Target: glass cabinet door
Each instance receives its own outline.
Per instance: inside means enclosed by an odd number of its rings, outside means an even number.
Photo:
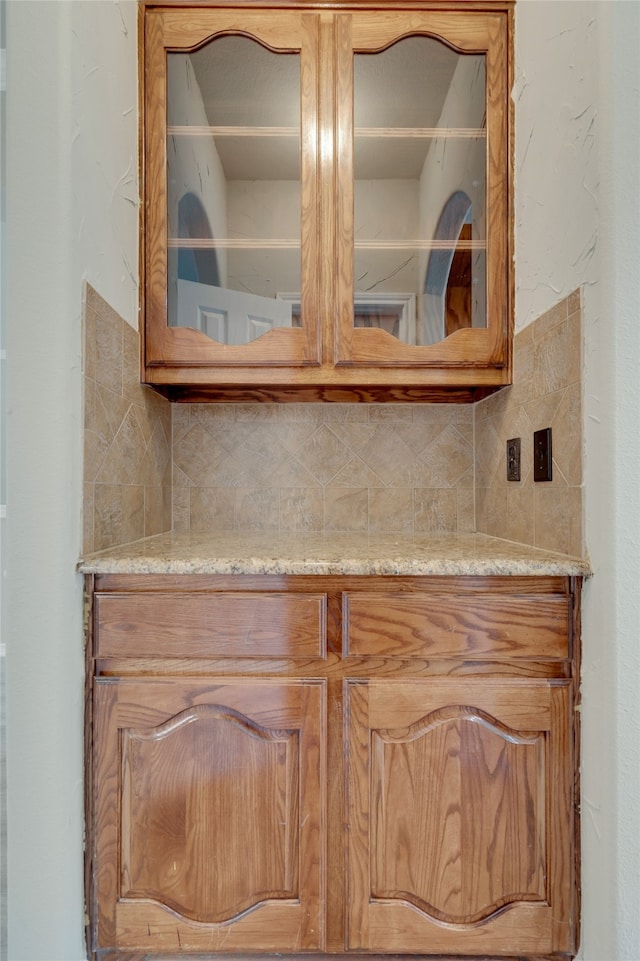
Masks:
[[[157,142],[156,125],[147,122],[146,161],[146,277],[147,359],[154,363],[237,365],[320,364],[318,309],[316,161],[317,103],[314,19],[293,14],[192,10],[187,20],[179,9],[147,16],[146,105],[148,116],[163,111],[164,142]]]
[[[340,397],[342,388],[365,400],[404,390],[454,388],[467,400],[470,391],[508,384],[511,374],[512,307],[511,244],[510,8],[400,9],[390,2],[372,10],[340,0],[326,8],[320,0],[259,8],[248,0],[236,5],[150,5],[144,12],[143,242],[144,380],[182,398],[235,390],[309,391],[307,396]]]
[[[506,35],[493,15],[455,18],[450,14],[368,14],[364,11],[358,16],[338,18],[338,158],[337,238],[340,245],[339,264],[337,364],[444,366],[505,363],[504,335],[508,319],[507,193],[508,143],[506,108],[507,58]]]

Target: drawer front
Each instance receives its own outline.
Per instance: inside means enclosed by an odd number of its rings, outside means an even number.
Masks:
[[[482,594],[440,595],[413,593],[354,592],[343,595],[344,650],[347,655],[387,656],[432,658],[436,657],[507,658],[514,657],[567,658],[569,654],[569,602],[566,596],[519,596]]]
[[[97,638],[96,657],[116,657],[324,657],[326,652],[326,594],[245,593],[151,593],[107,594],[96,596]]]

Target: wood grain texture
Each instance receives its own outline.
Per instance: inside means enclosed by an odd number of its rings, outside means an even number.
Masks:
[[[101,788],[95,800],[98,844],[96,862],[98,909],[94,947],[117,945],[127,949],[212,949],[225,944],[231,949],[257,947],[292,951],[323,947],[324,919],[320,912],[320,893],[324,885],[324,770],[325,732],[324,685],[318,681],[230,681],[124,679],[96,682],[96,776]]]
[[[563,881],[571,876],[553,842],[571,825],[571,813],[563,806],[571,758],[563,754],[569,723],[551,707],[557,698],[567,707],[567,685],[553,688],[547,681],[490,680],[482,681],[348,681],[348,730],[349,904],[348,946],[355,949],[420,951],[425,942],[442,953],[464,948],[470,953],[527,951],[539,953],[568,949],[559,943],[554,929],[568,925],[570,914],[557,887],[547,884],[552,861]]]
[[[490,29],[487,19],[483,16],[467,16],[465,11],[452,9],[446,10],[425,9],[414,11],[398,9],[399,4],[393,9],[381,9],[374,12],[362,13],[352,21],[352,41],[353,49],[359,52],[380,50],[388,46],[400,37],[423,34],[440,38],[458,50],[468,52],[483,52],[488,48],[490,41]]]
[[[121,898],[158,900],[189,920],[208,923],[228,921],[267,900],[296,898],[298,892],[298,860],[297,839],[290,828],[297,823],[298,773],[299,764],[297,739],[293,730],[274,731],[255,723],[235,710],[217,704],[195,706],[150,729],[123,731],[123,818]],[[238,839],[245,838],[242,853],[238,848]],[[243,867],[231,873],[228,866]],[[254,816],[259,804],[261,817]]]
[[[143,132],[142,314],[144,321],[142,380],[178,402],[231,402],[236,401],[471,402],[511,382],[511,343],[513,328],[512,229],[512,106],[510,102],[512,3],[406,3],[402,5],[364,2],[296,3],[285,0],[275,8],[247,0],[190,4],[188,10],[175,3],[144,4],[142,128]],[[224,33],[242,33],[273,49],[299,52],[301,68],[301,327],[273,329],[245,346],[226,346],[193,329],[167,326],[166,50],[190,50]],[[418,34],[435,37],[458,51],[486,53],[487,61],[487,238],[487,327],[457,329],[438,344],[419,346],[405,344],[382,329],[354,327],[353,114],[352,67],[353,51],[377,51],[404,37]],[[453,128],[450,135],[469,133]]]
[[[510,677],[537,677],[561,680],[571,676],[570,667],[563,661],[544,662],[532,659],[520,659],[466,660],[457,658],[437,659],[390,657],[345,657],[332,653],[321,659],[235,658],[112,658],[96,660],[95,666],[100,675],[106,677],[134,676],[142,674],[161,676],[281,676],[303,678],[312,676],[330,679],[357,678],[370,673],[380,677],[396,678],[421,676],[428,677],[484,677],[498,674]]]
[[[403,592],[409,600],[413,594],[440,596],[447,594],[455,596],[481,593],[485,596],[557,596],[573,598],[575,591],[567,577],[555,575],[437,575],[371,575],[211,574],[101,573],[93,576],[92,584],[97,594],[112,593],[136,594],[140,592],[177,593],[186,591],[247,593],[272,591],[294,593],[325,594],[356,591],[389,593]]]
[[[574,710],[580,649],[579,579],[559,577],[469,577],[165,575],[113,575],[87,577],[88,687],[87,691],[88,815],[87,887],[93,959],[138,961],[192,955],[255,959],[278,953],[293,956],[407,957],[567,959],[578,949],[578,736]],[[184,619],[184,651],[176,651],[187,594],[199,612],[212,610],[238,634],[238,649],[214,656],[191,656],[191,632],[202,629],[201,615]],[[284,652],[296,649],[295,638],[316,636],[321,619],[326,650],[300,657],[241,653],[247,624],[279,638]],[[157,632],[157,649],[141,656]],[[153,615],[154,601],[161,601],[163,616]],[[433,636],[438,655],[426,651]]]
[[[324,594],[241,593],[176,593],[171,594],[101,595],[97,597],[96,614],[100,624],[97,653],[98,657],[215,657],[219,656],[288,657],[322,657],[325,650],[325,624],[326,598]]]
[[[323,402],[358,403],[471,403],[482,398],[495,391],[498,387],[440,387],[398,386],[394,387],[343,383],[330,387],[312,385],[259,387],[229,385],[205,386],[154,384],[154,388],[174,403],[314,403]]]
[[[567,658],[568,654],[569,605],[566,597],[543,598],[532,596],[489,597],[485,594],[449,596],[384,593],[357,592],[353,594],[345,593],[345,624],[348,632],[345,638],[345,651],[353,655],[421,657],[470,657],[479,658],[524,657]]]
[[[212,369],[238,368],[251,370],[250,380],[261,382],[255,368],[318,366],[321,360],[320,335],[317,312],[308,310],[309,300],[317,304],[318,294],[317,163],[317,20],[297,12],[261,14],[239,6],[234,10],[201,9],[185,15],[185,10],[155,8],[146,10],[144,50],[146,55],[142,120],[145,146],[144,197],[142,226],[145,266],[144,318],[145,324],[143,381],[154,382],[153,370],[159,382],[170,382],[178,370],[181,382],[188,383],[192,378],[181,373],[192,367],[207,372],[207,383],[218,381],[210,374]],[[272,329],[256,341],[240,346],[231,346],[217,343],[198,330],[184,327],[171,327],[167,325],[168,228],[166,174],[167,135],[166,49],[192,49],[217,36],[235,33],[252,37],[275,51],[295,52],[300,55],[302,140],[301,159],[302,258],[303,322],[301,327]]]
[[[338,198],[338,259],[344,273],[338,293],[337,363],[348,368],[367,366],[411,368],[417,366],[435,373],[436,368],[447,370],[449,385],[457,384],[454,368],[465,367],[478,373],[479,368],[509,368],[509,348],[507,343],[510,333],[508,234],[508,144],[509,112],[506,79],[508,75],[508,18],[501,13],[475,17],[437,11],[407,12],[395,9],[360,14],[341,21],[337,82],[342,93],[338,100],[339,145],[344,144],[344,176],[339,176],[336,188]],[[359,52],[380,50],[402,37],[417,34],[439,37],[456,49],[487,53],[487,168],[489,222],[487,226],[488,304],[487,328],[459,329],[437,345],[421,346],[402,344],[384,330],[354,328],[352,315],[353,279],[344,265],[352,263],[353,235],[353,180],[350,154],[347,148],[353,126],[351,87],[352,49]]]

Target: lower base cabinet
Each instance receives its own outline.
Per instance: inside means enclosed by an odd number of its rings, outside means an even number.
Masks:
[[[95,575],[87,581],[91,610],[88,690],[87,891],[90,956],[103,961],[263,955],[566,958],[576,955],[578,937],[576,692],[579,642],[579,580],[561,577],[448,578]]]

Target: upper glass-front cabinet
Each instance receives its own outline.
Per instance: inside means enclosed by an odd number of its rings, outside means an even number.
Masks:
[[[284,9],[227,3],[190,7],[150,4],[143,8],[144,357],[143,379],[182,399],[253,396],[306,398],[430,399],[446,388],[464,400],[509,382],[511,326],[510,3],[494,3],[490,13],[458,3],[394,5],[373,11],[338,3],[326,10],[312,2]]]

